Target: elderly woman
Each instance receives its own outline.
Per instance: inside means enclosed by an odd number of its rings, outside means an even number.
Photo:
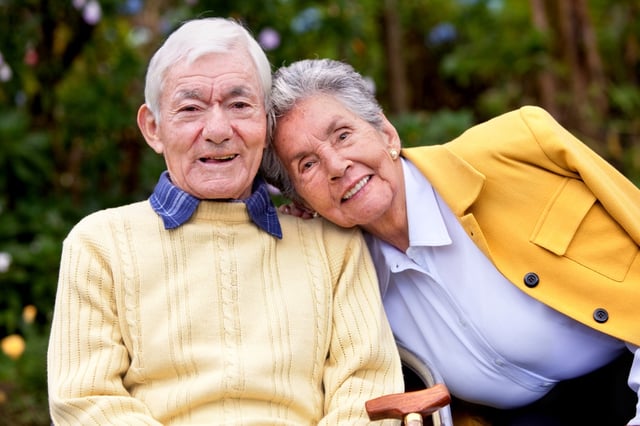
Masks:
[[[637,310],[640,303],[640,190],[539,108],[527,106],[476,126],[448,144],[402,150],[399,137],[360,75],[345,63],[329,60],[305,60],[277,70],[272,93],[271,146],[262,163],[267,179],[307,209],[345,228],[359,226],[366,232],[367,242],[377,269],[384,304],[398,343],[435,367],[454,396],[496,423],[516,414],[531,417],[545,412],[545,402],[557,393],[556,384],[591,373],[630,351],[636,356],[628,377],[630,405],[618,421],[606,412],[607,424],[640,424],[640,408],[633,409],[640,383],[640,323]],[[567,408],[553,414],[556,421],[567,423],[593,422],[599,407],[581,405],[585,415]]]

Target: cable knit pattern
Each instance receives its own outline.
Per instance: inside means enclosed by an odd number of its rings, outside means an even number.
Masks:
[[[284,239],[274,238],[251,223],[244,203],[202,202],[188,223],[168,231],[146,201],[96,213],[80,221],[64,242],[59,282],[48,356],[49,398],[54,424],[92,425],[211,424],[255,425],[349,425],[369,423],[363,402],[384,394],[402,392],[400,361],[381,305],[375,273],[359,231],[340,229],[322,220],[305,221],[287,216],[281,218]]]

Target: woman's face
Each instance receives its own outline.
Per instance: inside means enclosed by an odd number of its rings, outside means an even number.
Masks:
[[[297,103],[291,111],[278,121],[274,139],[274,149],[282,161],[297,191],[310,207],[329,220],[343,227],[371,224],[383,216],[392,205],[397,193],[403,191],[400,161],[393,161],[389,153],[390,149],[400,150],[400,140],[393,126],[384,118],[383,128],[378,130],[345,107],[340,101],[330,95],[315,95]]]

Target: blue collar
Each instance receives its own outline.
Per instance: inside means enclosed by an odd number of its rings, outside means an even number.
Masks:
[[[171,182],[167,170],[161,176],[149,200],[154,211],[162,218],[165,229],[173,229],[179,227],[190,219],[198,206],[201,200],[178,188]],[[242,200],[246,205],[250,217],[257,226],[271,235],[280,239],[282,238],[282,232],[275,207],[267,189],[267,185],[262,178],[256,178],[253,184],[252,194],[247,200]]]

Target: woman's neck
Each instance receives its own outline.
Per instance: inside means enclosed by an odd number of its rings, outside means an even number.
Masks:
[[[390,206],[383,215],[370,223],[361,225],[361,228],[372,235],[392,245],[404,253],[409,246],[408,220],[406,202],[406,195],[403,177],[401,173],[401,183],[395,197],[394,197]]]

